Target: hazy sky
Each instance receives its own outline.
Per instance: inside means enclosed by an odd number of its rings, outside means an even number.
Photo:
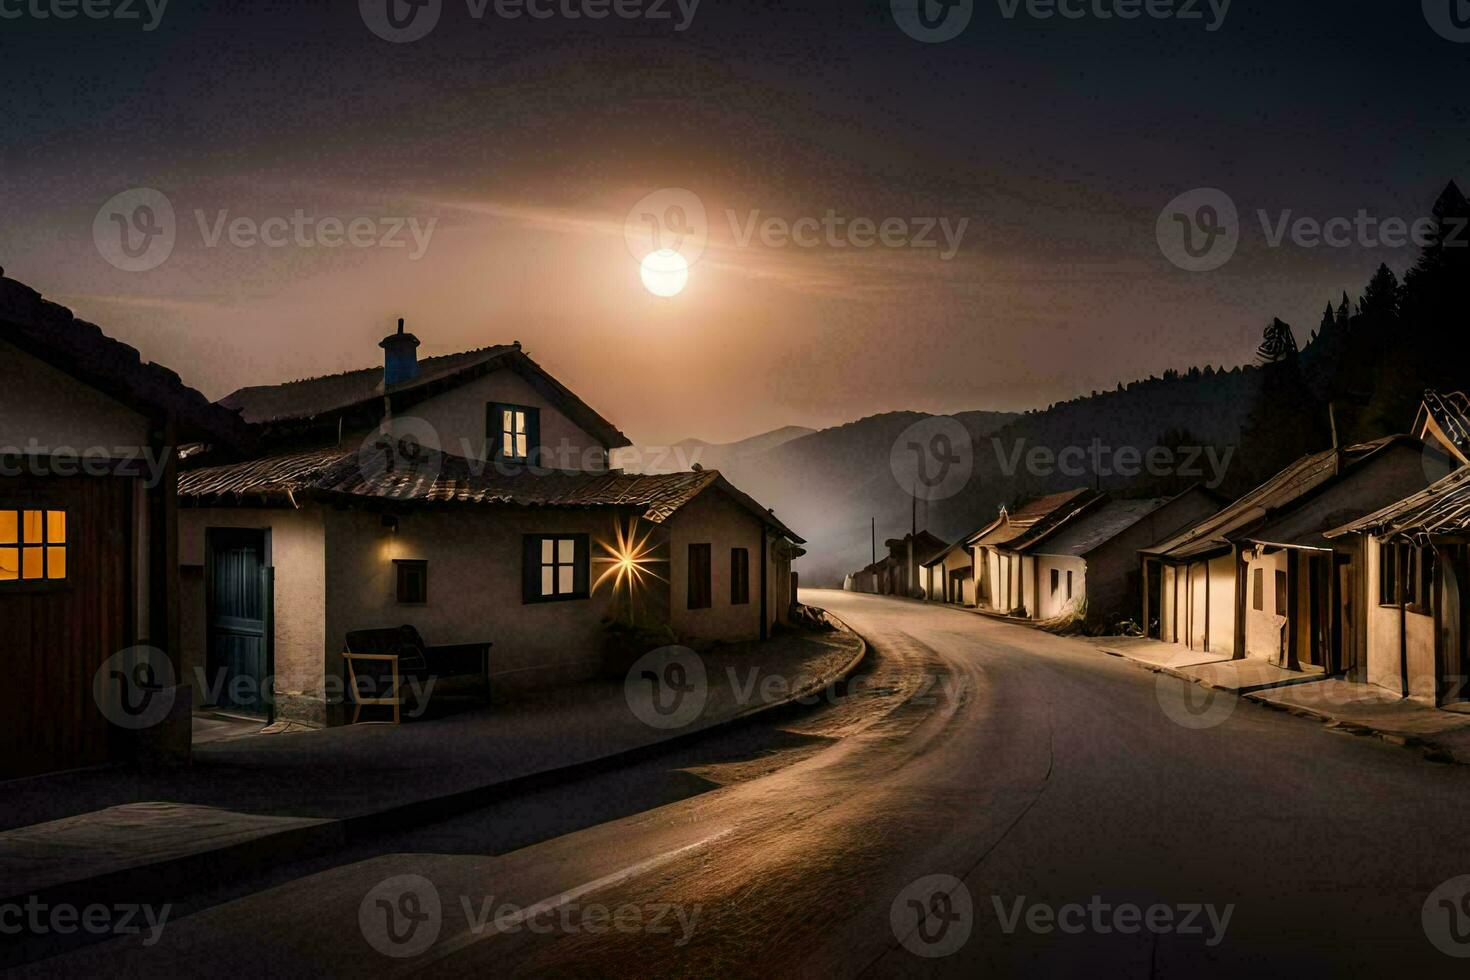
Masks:
[[[1272,246],[1259,217],[1421,217],[1446,179],[1470,177],[1469,45],[1442,38],[1418,3],[1233,3],[1222,20],[1201,0],[1201,19],[1098,18],[1118,0],[1070,0],[1086,17],[1037,19],[1006,0],[977,0],[966,30],[946,43],[922,44],[899,29],[887,3],[700,0],[617,0],[670,17],[507,19],[471,0],[444,0],[436,27],[421,40],[393,44],[373,34],[357,2],[170,2],[156,19],[142,0],[129,4],[140,20],[39,17],[55,0],[0,0],[1,266],[219,397],[235,388],[372,365],[393,318],[406,316],[426,355],[515,340],[638,442],[738,438],[784,424],[828,425],[887,410],[1025,409],[1173,367],[1247,361],[1272,315],[1291,321],[1304,342],[1328,297],[1359,289],[1380,260],[1402,270],[1413,248]],[[708,243],[682,295],[667,300],[647,293],[623,231],[633,205],[662,188],[686,188],[704,205]],[[1159,248],[1155,225],[1169,200],[1199,186],[1224,189],[1241,213],[1240,248],[1223,268],[1198,274],[1174,267]],[[109,198],[138,187],[158,190],[174,210],[172,253],[147,272],[115,268],[96,245],[93,224]],[[820,230],[796,246],[759,233],[764,218],[822,220],[829,214],[889,227],[889,244],[863,248]],[[320,245],[355,218],[360,244]],[[930,224],[937,249],[898,246]],[[965,228],[952,258],[941,230]],[[271,247],[249,237],[256,227],[285,243]]]

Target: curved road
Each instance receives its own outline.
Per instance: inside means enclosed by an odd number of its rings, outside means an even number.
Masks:
[[[803,601],[831,609],[871,641],[872,654],[850,689],[816,708],[707,739],[641,764],[268,874],[177,919],[156,945],[116,941],[36,965],[35,973],[216,975],[229,968],[274,975],[497,974],[524,975],[1030,976],[1373,975],[1457,965],[1430,941],[1470,947],[1470,911],[1425,902],[1442,882],[1470,871],[1470,772],[1229,697],[1201,706],[1203,691],[1103,654],[1088,645],[937,605],[833,592],[806,593]]]

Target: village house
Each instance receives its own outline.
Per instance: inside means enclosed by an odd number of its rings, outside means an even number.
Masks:
[[[1470,485],[1470,404],[1461,392],[1444,396],[1428,391],[1414,427],[1415,433],[1459,464],[1452,474],[1371,514],[1328,531],[1325,536],[1339,550],[1355,556],[1363,572],[1351,599],[1365,613],[1356,619],[1353,641],[1365,654],[1357,678],[1403,696],[1439,705],[1470,699],[1470,657],[1463,618],[1470,579]]]
[[[426,646],[490,644],[488,673],[493,688],[535,687],[590,676],[602,669],[610,630],[639,628],[694,644],[764,639],[790,613],[791,565],[802,539],[714,470],[637,476],[608,469],[608,452],[630,444],[623,434],[513,344],[418,360],[418,340],[400,324],[383,342],[384,366],[285,384],[241,389],[220,402],[261,428],[269,456],[217,461],[183,473],[180,486],[186,656],[208,679],[198,703],[321,725],[344,720],[345,652],[350,632],[410,625]]]
[[[1364,567],[1352,549],[1335,547],[1324,533],[1423,487],[1431,479],[1426,460],[1438,455],[1412,436],[1400,435],[1305,456],[1262,485],[1213,515],[1165,541],[1141,550],[1144,580],[1143,614],[1152,636],[1235,659],[1257,657],[1285,669],[1354,675],[1361,669],[1358,582]]]
[[[0,636],[9,680],[0,687],[0,779],[117,761],[187,759],[190,743],[189,697],[177,685],[188,683],[178,644],[176,475],[180,445],[200,441],[239,446],[249,437],[236,415],[215,406],[166,367],[141,361],[139,353],[13,279],[0,277],[0,356],[6,367],[0,403]]]
[[[1003,507],[997,521],[965,538],[965,546],[972,551],[977,605],[1003,613],[1032,616],[1038,596],[1034,559],[1027,559],[1017,549],[1032,539],[1072,518],[1099,499],[1099,494],[1088,488],[1080,488],[1042,497],[1012,512]]]
[[[929,601],[968,606],[975,606],[975,590],[973,552],[964,544],[966,539],[962,537],[924,563],[921,578],[925,596]]]
[[[1100,497],[1068,519],[1015,546],[1015,552],[1034,563],[1031,577],[1038,587],[1032,616],[1042,621],[1072,615],[1094,624],[1114,626],[1135,614],[1141,590],[1141,577],[1137,559],[1138,550],[1204,518],[1219,509],[1221,498],[1200,485],[1171,498],[1116,499]]]

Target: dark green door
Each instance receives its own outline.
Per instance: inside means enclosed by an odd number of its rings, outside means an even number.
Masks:
[[[204,699],[218,707],[264,717],[269,715],[268,666],[268,628],[271,603],[270,582],[266,561],[266,534],[263,530],[213,529],[209,533],[209,671]]]

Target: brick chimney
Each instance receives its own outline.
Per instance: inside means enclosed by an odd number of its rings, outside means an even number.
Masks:
[[[405,332],[403,318],[398,319],[397,333],[384,338],[379,345],[385,350],[384,373],[384,385],[387,389],[411,380],[417,376],[417,364],[416,349],[420,343],[416,336]]]

